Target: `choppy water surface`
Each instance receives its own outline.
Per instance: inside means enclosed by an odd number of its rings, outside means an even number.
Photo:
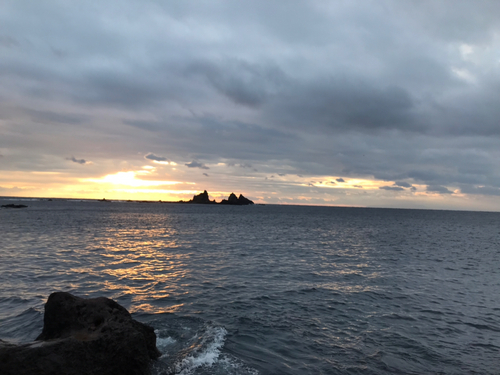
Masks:
[[[164,354],[155,366],[156,374],[172,370],[180,374],[458,374],[466,373],[500,374],[500,213],[282,206],[248,206],[244,207],[162,204],[56,201],[15,201],[26,204],[28,209],[0,209],[0,339],[22,342],[32,340],[41,332],[44,302],[51,292],[61,290],[88,297],[106,296],[114,299],[131,311],[136,319],[149,323],[156,328],[159,347]],[[1,204],[14,202],[0,199]]]

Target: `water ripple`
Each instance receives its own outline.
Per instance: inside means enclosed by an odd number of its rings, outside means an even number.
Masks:
[[[259,374],[414,374],[497,373],[498,351],[500,347],[500,307],[497,296],[500,264],[500,214],[485,213],[310,207],[257,206],[245,208],[155,204],[41,201],[32,201],[27,209],[14,215],[0,210],[0,226],[3,236],[0,256],[0,338],[21,342],[34,339],[41,329],[43,305],[49,293],[60,289],[88,297],[105,296],[116,299],[139,319],[151,322],[160,333],[161,349],[171,357],[166,365],[180,373]]]

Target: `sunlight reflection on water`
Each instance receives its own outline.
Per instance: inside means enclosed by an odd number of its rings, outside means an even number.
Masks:
[[[168,215],[162,215],[158,217],[148,215],[139,217],[125,217],[126,221],[135,223],[132,227],[123,226],[118,228],[112,227],[103,228],[102,232],[98,234],[91,248],[78,251],[84,258],[87,252],[98,252],[101,259],[91,267],[87,264],[81,267],[70,268],[72,273],[85,274],[88,278],[103,279],[105,289],[120,294],[114,296],[120,299],[125,295],[134,296],[129,299],[134,313],[141,311],[150,313],[169,312],[177,311],[184,304],[175,304],[171,306],[156,303],[175,295],[174,288],[168,285],[178,285],[191,271],[188,265],[191,253],[176,253],[169,250],[180,247],[175,237],[179,234],[175,229],[161,226],[164,223],[169,221]],[[119,217],[117,222],[123,222],[123,217]],[[155,304],[149,303],[156,300]],[[146,225],[140,224],[146,221]],[[158,225],[154,227],[151,223]]]
[[[2,218],[3,240],[0,250],[0,286],[0,319],[12,318],[9,324],[37,328],[46,297],[57,289],[88,297],[104,296],[111,297],[138,316],[154,312],[170,322],[195,316],[204,322],[213,321],[227,329],[228,338],[224,348],[258,366],[266,362],[267,373],[327,373],[334,367],[355,373],[386,373],[386,368],[396,368],[395,373],[454,373],[471,363],[484,374],[496,366],[500,318],[497,298],[500,257],[499,215],[395,210],[338,209],[315,207],[208,207],[165,205],[36,202],[29,209]],[[15,335],[13,329],[1,327],[4,333]]]

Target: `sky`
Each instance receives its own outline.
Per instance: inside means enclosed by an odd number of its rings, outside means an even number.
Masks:
[[[233,192],[262,203],[500,211],[500,0],[421,0],[255,1],[65,0],[3,0],[0,4],[0,196],[156,200],[188,199],[205,190],[218,201]]]

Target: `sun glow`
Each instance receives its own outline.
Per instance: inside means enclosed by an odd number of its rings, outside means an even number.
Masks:
[[[339,182],[338,177],[326,176],[311,178],[314,180],[322,180],[320,181],[314,181],[307,183],[315,187],[327,188],[338,189],[358,189],[362,188],[369,189],[378,189],[382,186],[387,185],[387,181],[381,181],[365,179],[347,179]]]
[[[104,184],[120,185],[130,187],[148,187],[157,186],[172,185],[181,184],[181,182],[175,181],[149,180],[145,180],[136,177],[139,175],[146,175],[150,172],[146,171],[129,171],[127,172],[119,172],[115,174],[110,174],[98,179],[86,178],[88,179],[81,179],[80,182],[91,182],[95,183]]]

